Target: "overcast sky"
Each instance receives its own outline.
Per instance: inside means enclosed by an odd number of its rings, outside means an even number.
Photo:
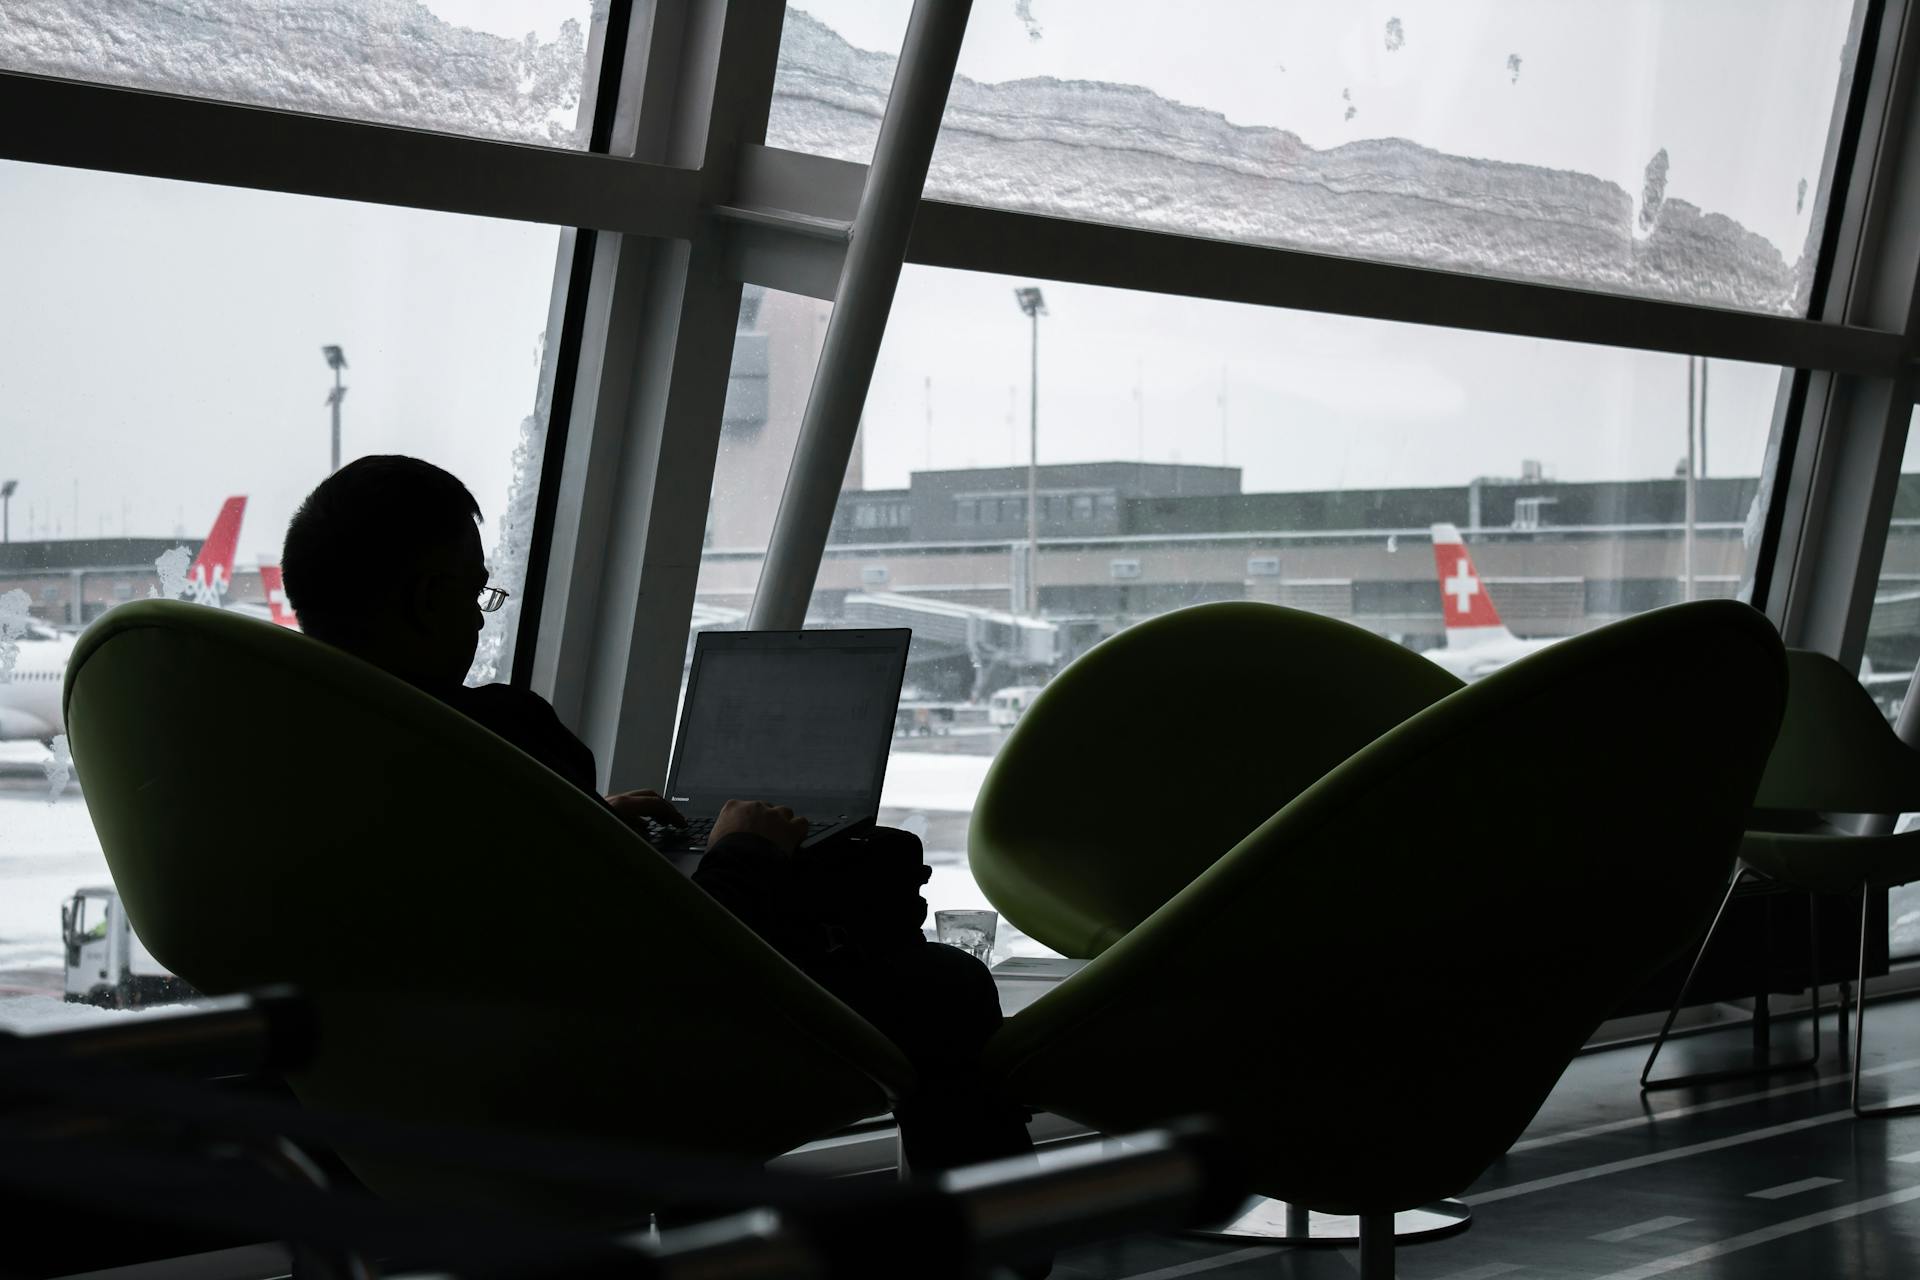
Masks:
[[[295,502],[326,470],[325,342],[347,349],[346,453],[407,450],[447,463],[475,488],[491,522],[503,505],[517,425],[529,409],[554,262],[553,229],[0,163],[0,471],[21,481],[12,519],[68,534],[77,532],[202,533],[225,494],[252,496],[241,558],[275,550]],[[1041,74],[1136,82],[1241,122],[1287,126],[1316,146],[1396,133],[1445,150],[1586,170],[1634,190],[1654,148],[1671,151],[1671,194],[1733,216],[1796,256],[1808,214],[1795,208],[1799,178],[1817,182],[1848,5],[1820,0],[1694,0],[1682,6],[1610,0],[1288,5],[1218,1],[1183,6],[1032,0],[1030,25],[1012,0],[980,0],[960,69],[986,81]],[[1223,378],[1228,457],[1253,489],[1459,482],[1537,458],[1568,479],[1668,474],[1684,447],[1684,360],[1048,284],[1040,363],[1042,460],[1118,457],[1220,462]],[[1029,336],[1006,278],[908,270],[867,412],[869,484],[899,484],[912,469],[1024,460]],[[1716,362],[1712,375],[1712,472],[1752,474],[1758,466],[1776,373]],[[535,0],[428,0],[441,16],[508,36],[551,31],[586,5]],[[866,0],[810,0],[807,7],[863,48],[898,48],[907,5]],[[1389,53],[1385,21],[1398,16],[1404,41]]]

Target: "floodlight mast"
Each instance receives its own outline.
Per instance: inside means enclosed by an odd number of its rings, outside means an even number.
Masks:
[[[1696,410],[1696,370],[1698,362],[1690,355],[1687,359],[1687,395],[1685,468],[1683,498],[1684,535],[1683,539],[1684,599],[1688,601],[1695,599],[1696,584],[1695,571],[1695,531],[1697,507]]]
[[[1037,495],[1037,375],[1038,319],[1047,313],[1042,293],[1038,287],[1026,286],[1014,289],[1018,305],[1031,322],[1030,413],[1030,445],[1027,492],[1026,614],[1031,617],[1039,617],[1037,574],[1038,570],[1037,536],[1038,530]]]
[[[335,384],[329,393],[326,402],[331,407],[331,459],[330,474],[339,470],[341,455],[341,404],[347,389],[342,383],[341,372],[348,365],[342,347],[335,345],[324,345],[322,350],[329,366],[334,372]]]

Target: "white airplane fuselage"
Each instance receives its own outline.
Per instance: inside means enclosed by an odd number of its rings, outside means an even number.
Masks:
[[[19,648],[10,676],[0,679],[0,741],[47,740],[65,732],[61,701],[64,672],[78,637],[71,635],[47,638],[27,637],[15,642]]]
[[[1516,637],[1505,637],[1466,647],[1445,647],[1423,651],[1423,655],[1463,681],[1470,683],[1519,659],[1555,643],[1555,639],[1523,639]]]

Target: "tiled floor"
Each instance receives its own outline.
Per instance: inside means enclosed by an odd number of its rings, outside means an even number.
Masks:
[[[1636,1083],[1645,1047],[1602,1051],[1576,1060],[1521,1142],[1468,1191],[1474,1222],[1463,1234],[1399,1248],[1398,1275],[1414,1280],[1646,1280],[1652,1277],[1804,1280],[1825,1276],[1920,1277],[1920,1117],[1854,1120],[1849,1110],[1846,1074],[1828,1036],[1820,1070],[1650,1095],[1644,1108]],[[1059,1280],[1173,1280],[1177,1277],[1354,1277],[1358,1258],[1351,1249],[1263,1247],[1179,1238],[1149,1238],[1067,1254],[1055,1266]],[[1920,1093],[1920,998],[1873,1005],[1868,1026],[1867,1105]],[[1661,1070],[1731,1065],[1749,1045],[1743,1030],[1677,1041]],[[1776,1026],[1776,1045],[1783,1051],[1806,1024],[1801,1020]]]

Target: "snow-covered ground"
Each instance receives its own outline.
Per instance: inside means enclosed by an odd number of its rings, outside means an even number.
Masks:
[[[0,743],[0,809],[0,1026],[18,1026],[28,1016],[91,1018],[99,1012],[78,1008],[64,1015],[41,1010],[41,1005],[61,1005],[44,995],[21,995],[23,987],[57,989],[64,960],[59,931],[61,906],[78,888],[111,883],[111,876],[78,789],[70,786],[54,799],[36,777],[45,749],[34,743]],[[987,756],[898,751],[890,764],[884,803],[890,808],[951,819],[970,810],[991,759]],[[963,840],[945,836],[929,840],[928,856],[934,872],[925,892],[931,911],[991,907],[965,868]],[[1003,921],[998,954],[1050,954]],[[950,820],[934,824],[937,832],[962,832],[960,823]]]
[[[0,793],[0,971],[60,969],[62,958],[59,931],[59,907],[79,887],[112,882],[78,790],[70,787],[51,803],[45,791],[22,780],[19,790]],[[907,816],[900,822],[922,832],[934,874],[925,892],[931,910],[985,908],[992,906],[974,883],[965,863],[963,815],[970,812],[993,758],[983,755],[910,750],[896,750],[890,760],[882,805]],[[1894,890],[1890,900],[1891,941],[1894,955],[1920,954],[1920,884]],[[17,775],[39,764],[47,752],[36,744],[0,743],[0,768]],[[1003,954],[1048,954],[1004,922]]]
[[[63,960],[59,932],[59,907],[80,887],[112,881],[80,795],[71,787],[51,803],[44,788],[21,784],[18,774],[46,754],[34,744],[0,744],[0,765],[24,788],[0,793],[0,972],[17,975],[13,989],[0,977],[0,1027],[42,1026],[121,1016],[19,992],[18,974],[45,975],[35,986],[57,987]],[[962,832],[958,817],[970,810],[992,758],[986,756],[897,750],[891,759],[883,803],[890,809],[928,816],[933,832]],[[963,841],[945,835],[927,841],[932,877],[924,892],[931,910],[992,908],[966,867]],[[1920,885],[1895,889],[1890,900],[1891,941],[1894,955],[1920,954]],[[1003,919],[995,956],[1052,954]]]
[[[15,1032],[61,1031],[81,1027],[102,1025],[129,1018],[149,1016],[154,1010],[112,1010],[84,1004],[71,1003],[43,994],[0,994],[0,1030]]]
[[[112,882],[82,799],[71,790],[52,803],[38,789],[0,793],[0,971],[59,970],[64,966],[60,935],[60,906],[79,888]],[[9,985],[0,977],[0,989]]]
[[[926,752],[897,750],[890,756],[881,804],[885,808],[948,812],[970,812],[992,760],[985,755],[937,754]]]

